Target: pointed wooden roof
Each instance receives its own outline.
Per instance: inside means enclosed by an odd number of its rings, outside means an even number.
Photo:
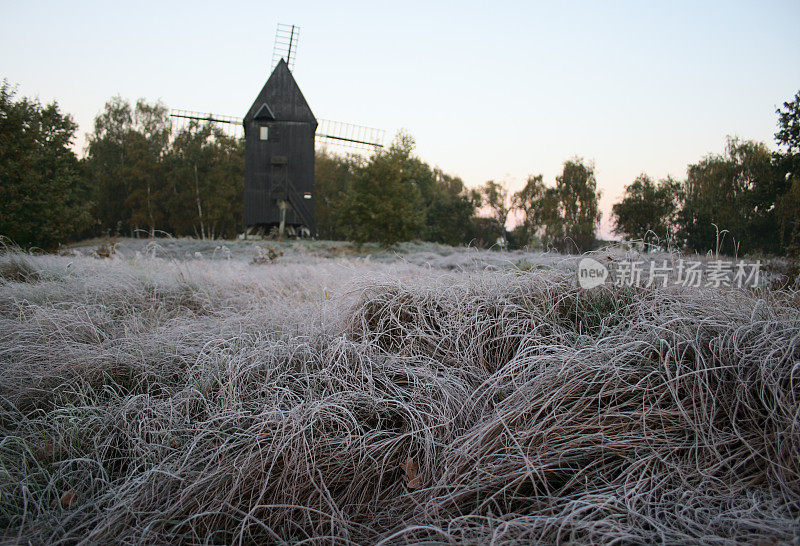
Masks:
[[[244,119],[244,125],[248,124],[254,120],[266,120],[308,122],[316,126],[317,121],[291,73],[285,61],[281,59],[275,68],[246,115]]]

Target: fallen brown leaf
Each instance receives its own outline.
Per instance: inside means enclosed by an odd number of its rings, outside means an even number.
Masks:
[[[68,508],[72,506],[76,501],[76,495],[74,489],[70,489],[62,494],[59,502],[62,508]]]
[[[403,465],[401,465],[405,473],[404,479],[407,488],[413,490],[421,488],[422,484],[421,476],[419,474],[419,465],[413,458],[409,458]]]

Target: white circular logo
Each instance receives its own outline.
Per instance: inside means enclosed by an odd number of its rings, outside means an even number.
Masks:
[[[577,271],[578,283],[581,288],[588,289],[604,284],[609,275],[608,269],[598,261],[591,258],[585,257],[579,262]]]

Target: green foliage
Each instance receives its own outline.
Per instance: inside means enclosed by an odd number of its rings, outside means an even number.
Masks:
[[[467,192],[461,179],[447,174],[437,168],[432,167],[413,154],[415,143],[410,135],[400,132],[397,136],[393,147],[396,151],[394,157],[400,164],[404,180],[416,187],[419,191],[424,222],[423,226],[417,237],[428,241],[454,245],[461,244],[466,240],[470,219],[475,211],[475,202],[473,196]]]
[[[168,109],[162,102],[150,104],[141,99],[136,102],[134,113],[134,126],[137,130],[129,131],[127,139],[128,147],[128,160],[121,172],[128,182],[128,191],[124,206],[130,211],[129,226],[148,226],[151,237],[157,227],[165,227],[169,212],[163,205],[167,195],[166,180],[167,172],[163,159],[169,148],[170,123]]]
[[[95,118],[95,130],[89,137],[89,145],[86,163],[95,191],[95,215],[103,231],[118,233],[124,230],[146,227],[152,236],[156,229],[167,230],[169,212],[164,205],[167,194],[167,168],[164,159],[169,150],[170,123],[167,106],[160,102],[150,104],[142,99],[138,100],[134,108],[123,97],[115,96],[107,102],[102,113]]]
[[[556,179],[556,187],[545,187],[542,175],[530,176],[522,190],[512,196],[513,206],[524,214],[523,228],[516,233],[514,237],[521,246],[539,244],[565,251],[575,251],[582,252],[592,249],[595,244],[595,231],[600,219],[600,215],[598,203],[600,194],[597,190],[593,166],[585,164],[581,158],[575,158],[565,162],[562,172]]]
[[[242,230],[242,211],[244,168],[244,141],[228,137],[207,125],[201,125],[193,123],[176,135],[165,161],[168,166],[168,202],[171,231],[178,234],[191,235],[203,238],[234,237]]]
[[[158,231],[202,237],[234,237],[241,229],[244,151],[242,142],[228,137],[206,125],[193,124],[181,131],[170,142],[170,121],[167,107],[162,103],[148,103],[140,98],[134,108],[123,98],[115,97],[105,104],[104,111],[95,119],[95,130],[89,137],[89,148],[86,163],[95,191],[96,200],[95,215],[102,231],[118,234],[122,231],[144,229],[152,236]]]
[[[777,200],[775,211],[775,215],[779,230],[779,240],[782,251],[795,256],[800,255],[800,173],[790,170],[785,178],[788,188]]]
[[[775,136],[777,143],[786,148],[786,153],[792,155],[800,154],[800,90],[795,95],[792,101],[783,102],[783,107],[775,110],[779,117],[779,129]]]
[[[553,248],[566,251],[574,249],[566,245],[565,234],[565,219],[562,213],[561,206],[560,195],[557,187],[548,187],[543,193],[539,207],[541,217],[544,225],[541,236],[542,245],[546,248]]]
[[[356,242],[377,241],[386,244],[412,239],[419,239],[453,245],[463,244],[469,241],[471,233],[471,220],[477,205],[476,195],[466,190],[460,178],[451,176],[436,168],[432,168],[413,154],[414,140],[409,136],[401,132],[387,152],[374,154],[368,161],[356,156],[341,157],[323,151],[316,154],[315,184],[315,210],[320,238],[329,239],[349,239]]]
[[[498,244],[498,241],[506,236],[505,230],[500,227],[495,219],[485,217],[473,216],[468,227],[468,245],[483,248],[488,248],[493,247]]]
[[[499,229],[504,232],[506,223],[511,210],[509,199],[509,191],[507,187],[500,183],[489,180],[479,189],[481,197],[481,203],[489,209],[491,217],[497,224]]]
[[[343,229],[349,239],[359,244],[369,241],[375,241],[387,246],[399,242],[420,238],[424,228],[424,212],[422,195],[416,182],[403,167],[413,148],[413,141],[406,135],[400,134],[387,151],[374,154],[370,161],[355,173],[350,189],[345,198],[343,221]]]
[[[512,199],[513,207],[525,213],[523,224],[528,232],[534,232],[542,227],[544,224],[541,211],[539,207],[545,192],[546,188],[543,181],[543,176],[540,174],[533,176],[529,176],[523,189],[513,194]]]
[[[671,238],[675,235],[676,215],[678,209],[681,186],[679,182],[669,178],[662,180],[657,184],[645,174],[640,174],[631,185],[625,186],[625,194],[621,201],[612,206],[612,219],[614,223],[614,232],[630,240],[644,240],[651,234],[662,240]]]
[[[776,176],[779,182],[783,182],[782,193],[777,199],[775,211],[776,221],[779,226],[781,249],[790,255],[800,255],[800,90],[794,97],[793,101],[785,102],[782,109],[777,110],[779,117],[779,129],[775,136],[777,142],[785,150],[775,154],[773,159],[776,167]]]
[[[776,253],[780,248],[780,240],[774,235],[778,230],[774,205],[782,184],[776,176],[771,154],[763,143],[729,138],[724,155],[710,154],[697,163],[689,165],[683,189],[684,204],[678,215],[678,237],[689,249],[700,252],[713,250],[732,255],[742,251],[747,252],[758,250]],[[727,231],[724,241],[719,243],[716,229]]]
[[[315,165],[314,197],[315,215],[319,238],[327,240],[342,240],[346,238],[344,210],[346,203],[346,196],[356,170],[362,166],[364,162],[358,155],[341,156],[322,150],[316,152]]]
[[[95,193],[93,214],[103,230],[119,232],[131,215],[130,209],[125,203],[128,190],[125,173],[129,150],[129,140],[133,124],[133,114],[130,104],[120,96],[115,96],[105,104],[104,111],[95,118],[94,132],[87,137],[89,143],[86,164]]]
[[[669,233],[675,227],[678,242],[687,249],[699,252],[715,251],[730,255],[758,252],[791,254],[800,252],[800,91],[778,111],[778,130],[774,136],[782,151],[773,153],[762,143],[729,137],[724,154],[710,154],[687,168],[687,177],[678,190],[675,180],[662,181],[657,188],[644,174],[626,189],[626,197],[614,206],[613,211],[617,233],[638,238],[648,227],[660,235],[659,231]]]
[[[540,239],[534,235],[532,238],[529,234],[524,223],[520,223],[506,233],[508,244],[508,248],[513,250],[522,249],[541,249],[542,247]]]
[[[558,211],[558,200],[555,193],[555,189],[546,187],[541,174],[529,176],[523,188],[511,197],[511,201],[515,209],[523,213],[524,217],[521,224],[514,229],[512,237],[517,247],[532,246],[540,246],[544,240],[548,241],[563,231],[563,223]]]
[[[590,250],[595,246],[595,230],[600,221],[600,213],[598,205],[600,194],[596,188],[596,181],[593,165],[586,165],[579,157],[565,162],[562,174],[556,177],[558,194],[564,221],[564,236],[572,241],[568,245],[559,245],[563,247],[576,246],[579,252]]]
[[[425,240],[456,246],[465,243],[470,240],[470,223],[480,202],[480,197],[473,192],[468,192],[460,178],[448,175],[438,169],[434,169],[435,179],[426,210],[426,227],[423,236]]]
[[[0,233],[24,247],[35,246],[45,249],[52,249],[62,242],[82,233],[90,223],[89,204],[89,192],[78,160],[70,148],[77,126],[68,114],[62,114],[55,102],[43,107],[38,101],[25,98],[15,99],[15,91],[4,80],[0,88],[0,200]]]
[[[499,244],[505,246],[510,243],[515,247],[517,242],[506,228],[506,223],[512,208],[508,188],[503,184],[490,179],[477,189],[473,189],[465,197],[471,202],[473,211],[482,207],[489,216],[473,216],[467,230],[469,244],[483,248],[492,247]]]

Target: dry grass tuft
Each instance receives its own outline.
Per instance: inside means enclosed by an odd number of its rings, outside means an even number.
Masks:
[[[411,265],[322,261],[313,266],[276,261],[266,269],[250,266],[247,258],[222,261],[35,256],[1,255],[47,273],[36,283],[3,281],[0,297],[0,521],[8,541],[158,543],[318,542],[322,543],[503,542],[747,543],[796,540],[800,531],[800,299],[795,291],[601,288],[582,292],[565,270],[452,272]]]
[[[27,282],[35,282],[39,280],[40,276],[32,262],[30,256],[24,253],[16,251],[8,252],[3,252],[0,246],[0,285],[5,283],[16,282],[24,283]]]

